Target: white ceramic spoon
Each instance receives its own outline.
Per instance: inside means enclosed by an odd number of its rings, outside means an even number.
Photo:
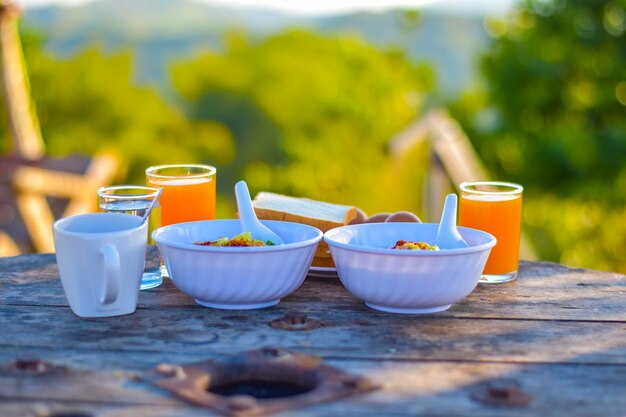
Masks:
[[[245,181],[240,181],[235,184],[235,192],[239,216],[243,232],[250,232],[253,239],[265,242],[270,241],[275,245],[284,244],[283,240],[279,236],[264,225],[257,219],[256,214],[253,208],[249,191]]]
[[[457,206],[457,198],[456,194],[448,194],[445,201],[439,225],[435,244],[441,249],[447,249],[464,248],[469,246],[467,242],[461,236],[456,226]]]

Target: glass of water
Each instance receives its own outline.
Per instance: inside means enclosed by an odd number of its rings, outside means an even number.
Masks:
[[[103,187],[97,190],[100,211],[109,212],[123,213],[143,216],[153,200],[157,196],[159,189],[154,187],[134,185],[120,185]],[[140,290],[142,290],[154,288],[161,285],[163,276],[160,257],[151,236],[153,231],[161,226],[161,207],[158,202],[150,214],[148,229],[148,245],[145,268],[142,278]]]

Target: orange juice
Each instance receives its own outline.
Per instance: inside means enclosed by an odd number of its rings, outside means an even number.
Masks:
[[[462,183],[462,192],[459,209],[459,225],[473,228],[485,231],[495,236],[497,240],[496,246],[492,249],[484,271],[485,275],[512,275],[513,280],[518,269],[522,207],[522,187],[515,184],[510,184],[520,188],[496,191],[480,191],[464,188]],[[506,187],[501,183],[494,183],[499,187]]]
[[[173,165],[169,166],[155,167],[147,169],[147,185],[163,188],[163,192],[160,200],[161,206],[161,222],[163,226],[178,223],[191,221],[215,219],[216,188],[215,171],[213,167],[197,165],[184,166],[180,165]]]
[[[164,188],[161,198],[162,214],[162,226],[189,221],[215,219],[215,212],[216,190],[214,178],[204,179],[198,179],[151,180],[148,180],[148,185]]]

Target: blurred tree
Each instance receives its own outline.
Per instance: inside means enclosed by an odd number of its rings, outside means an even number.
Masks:
[[[134,85],[132,79],[131,54],[127,52],[105,55],[97,48],[88,49],[68,59],[60,60],[43,52],[41,47],[42,39],[36,34],[25,31],[22,36],[32,89],[48,154],[54,156],[78,153],[90,155],[99,147],[106,146],[116,149],[123,154],[128,164],[128,177],[119,180],[140,184],[145,182],[144,170],[149,164],[210,161],[216,164],[227,163],[234,157],[234,145],[229,131],[221,124],[210,121],[190,121],[181,113],[162,99],[153,89]],[[1,150],[7,152],[9,144],[7,128],[0,130]],[[2,127],[6,125],[5,112],[0,109]]]
[[[468,125],[475,133],[475,142],[486,161],[502,176],[531,185],[533,190],[541,191],[558,189],[560,194],[607,198],[616,203],[626,202],[626,193],[606,189],[617,179],[626,183],[626,31],[626,1],[569,0],[529,0],[524,2],[514,16],[506,21],[487,20],[486,26],[495,39],[489,51],[481,61],[487,87],[480,112],[471,111],[473,119]]]
[[[525,213],[527,227],[532,230],[544,258],[581,266],[626,271],[626,262],[616,255],[615,248],[626,246],[626,222],[624,216],[626,197],[626,53],[626,0],[601,1],[593,0],[525,0],[510,18],[504,20],[486,19],[485,28],[495,38],[481,62],[486,84],[467,93],[454,103],[451,110],[468,131],[481,155],[497,177],[525,184],[528,204]],[[601,218],[613,219],[612,227],[601,227]]]
[[[414,209],[418,207],[400,207],[399,188],[393,187],[392,168],[385,150],[388,140],[421,112],[425,94],[432,88],[433,74],[428,66],[411,64],[399,51],[380,51],[355,38],[328,38],[295,29],[252,44],[242,33],[232,33],[227,37],[225,52],[207,52],[194,60],[180,63],[173,68],[173,83],[185,102],[189,113],[194,119],[219,121],[227,125],[234,133],[237,146],[234,168],[225,183],[230,185],[243,174],[253,192],[267,190],[331,201],[358,205],[369,212],[385,210]]]

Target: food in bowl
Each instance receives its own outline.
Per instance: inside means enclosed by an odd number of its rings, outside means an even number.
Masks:
[[[235,247],[254,246],[258,246],[275,245],[271,240],[265,241],[252,239],[251,232],[243,232],[230,239],[226,237],[221,237],[215,240],[206,241],[194,242],[194,244],[202,246],[228,246]]]
[[[280,236],[285,243],[281,245],[249,246],[207,246],[193,244],[196,242],[217,240],[223,236],[234,236],[242,232],[240,220],[232,220],[211,220],[174,224],[156,229],[152,235],[158,247],[172,281],[180,291],[194,298],[198,304],[209,307],[224,309],[248,309],[269,307],[278,303],[281,299],[296,290],[304,281],[319,242],[322,238],[322,233],[319,229],[298,223],[277,221],[262,221],[262,223]]]
[[[401,238],[420,242],[435,242],[439,224],[417,223],[371,223],[345,226],[333,229],[324,233],[324,240],[328,243],[341,282],[351,294],[364,301],[371,308],[387,312],[413,314],[431,313],[445,310],[469,294],[476,287],[492,247],[496,244],[495,236],[479,230],[458,226],[459,233],[470,246],[464,248],[432,250],[399,250],[390,248]]]
[[[437,245],[431,245],[425,242],[418,242],[412,241],[398,240],[392,248],[393,249],[419,250],[440,250]]]

